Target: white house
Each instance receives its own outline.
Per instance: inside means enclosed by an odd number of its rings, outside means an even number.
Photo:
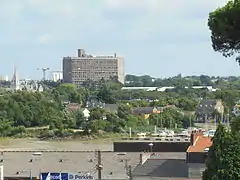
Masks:
[[[84,116],[86,119],[87,121],[90,116],[90,111],[86,108],[85,107],[82,111]]]

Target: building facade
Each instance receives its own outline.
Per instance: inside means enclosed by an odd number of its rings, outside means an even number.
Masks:
[[[0,75],[0,81],[8,81],[8,79],[9,81],[8,76]]]
[[[203,99],[198,106],[197,105],[195,116],[196,114],[196,121],[200,123],[207,123],[212,121],[210,120],[214,120],[214,122],[218,122],[218,121],[222,120],[222,117],[224,113],[224,108],[223,104],[221,100],[213,99]]]
[[[61,71],[52,71],[52,79],[55,83],[56,82],[63,79],[63,72]]]
[[[115,54],[111,56],[96,56],[88,55],[86,54],[84,49],[78,49],[78,56],[76,57],[64,57],[63,60],[63,81],[67,83],[72,83],[77,85],[78,86],[82,84],[84,82],[88,80],[96,81],[100,81],[102,79],[108,80],[106,79],[108,79],[117,77],[119,82],[124,83],[124,58],[120,57],[117,57],[116,54]]]

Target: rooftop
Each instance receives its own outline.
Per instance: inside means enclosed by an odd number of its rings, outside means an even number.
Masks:
[[[144,176],[159,177],[163,177],[182,178],[187,178],[188,176],[188,165],[184,159],[149,159],[142,165],[138,165],[134,170],[132,174],[134,175],[132,176]]]
[[[138,164],[134,170],[133,170],[132,174],[134,178],[137,177],[147,177],[156,178],[167,179],[172,178],[180,180],[193,179],[197,180],[196,179],[200,180],[202,175],[202,171],[206,168],[204,163],[187,163],[185,158],[187,154],[183,153],[154,153],[151,157],[146,160],[143,164]],[[150,178],[145,178],[148,179]]]
[[[79,152],[43,152],[38,154],[31,152],[3,152],[0,157],[3,161],[4,167],[4,176],[9,177],[28,177],[31,171],[33,177],[39,177],[39,173],[44,172],[88,172],[92,174],[96,177],[96,165],[97,161],[96,157],[95,152]],[[128,153],[125,155],[120,155],[116,153],[112,152],[102,152],[102,166],[103,164],[102,177],[104,179],[123,179],[127,177],[126,172],[126,159],[129,166],[131,164],[133,169],[139,162],[139,153]]]
[[[188,152],[204,152],[206,148],[208,148],[212,146],[212,142],[211,137],[206,136],[208,137],[206,137],[202,135],[199,135],[196,139],[193,145],[189,146],[189,147],[187,151]]]

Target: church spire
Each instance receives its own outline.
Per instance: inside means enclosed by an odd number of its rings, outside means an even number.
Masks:
[[[14,72],[12,80],[13,83],[17,83],[19,80],[19,79],[16,66],[14,68]]]
[[[16,66],[14,68],[14,72],[12,80],[12,85],[15,87],[13,88],[17,90],[18,88],[19,90],[20,80],[19,82],[19,77]]]

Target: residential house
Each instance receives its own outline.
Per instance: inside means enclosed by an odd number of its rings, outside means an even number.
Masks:
[[[191,143],[187,150],[186,158],[188,163],[205,163],[205,159],[206,159],[209,148],[213,145],[212,144],[211,136],[205,135],[204,136],[202,132],[196,132],[191,134],[191,138],[190,143]]]
[[[214,119],[215,120],[220,119],[224,112],[224,107],[221,100],[211,99],[205,99],[200,102],[201,103],[197,106],[196,111],[196,116],[197,122],[209,122],[209,121]]]
[[[86,107],[89,108],[93,108],[97,107],[105,109],[106,112],[113,113],[117,113],[118,107],[118,105],[116,104],[107,104],[98,100],[99,99],[95,96],[91,96],[86,103]]]
[[[64,108],[68,111],[77,111],[81,109],[81,104],[75,103],[68,103],[67,105],[66,103],[66,108]]]
[[[151,114],[159,114],[163,109],[160,107],[137,107],[132,109],[132,114],[135,115],[139,115],[144,116],[145,119],[148,119]]]
[[[81,108],[81,105],[77,103],[69,103],[68,105],[67,103],[65,110],[68,112],[75,112],[77,111],[82,112],[86,120],[88,120],[88,119],[90,116],[90,111],[86,108]]]
[[[111,113],[116,114],[118,110],[118,105],[116,104],[104,104],[103,107],[107,113],[108,112]]]
[[[86,107],[89,108],[99,107],[102,108],[104,107],[105,103],[102,102],[96,99],[91,99],[86,102]]]
[[[90,111],[86,108],[81,108],[80,111],[82,112],[85,119],[86,119],[87,121],[90,116]]]

